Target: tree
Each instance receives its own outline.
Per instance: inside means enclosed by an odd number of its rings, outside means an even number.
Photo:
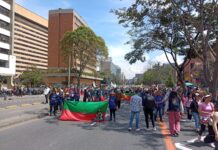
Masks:
[[[177,73],[178,81],[184,85],[183,71],[185,67],[189,62],[191,58],[195,57],[195,54],[191,48],[188,42],[184,36],[183,26],[181,25],[180,14],[177,14],[175,9],[170,6],[171,1],[167,0],[137,0],[128,8],[123,8],[113,11],[118,17],[119,23],[130,29],[128,33],[132,39],[127,43],[133,45],[133,50],[125,55],[125,59],[127,59],[131,64],[136,62],[138,60],[145,61],[144,54],[145,52],[158,51],[162,51],[165,55],[170,65],[174,68]],[[180,65],[177,59],[179,56],[185,57]],[[169,57],[173,60],[171,62]]]
[[[166,87],[171,87],[171,89],[174,85],[172,78],[172,76],[168,76],[167,80],[165,82]]]
[[[205,82],[209,88],[209,91],[213,94],[213,98],[217,100],[216,93],[218,81],[218,35],[217,37],[218,32],[218,21],[217,17],[218,13],[218,1],[214,0],[192,0],[180,2],[175,0],[172,0],[172,4],[171,4],[174,9],[176,14],[180,15],[181,24],[183,27],[184,36],[193,50],[197,56],[203,63],[203,73]]]
[[[43,71],[35,67],[32,67],[28,69],[22,73],[20,77],[21,81],[21,83],[27,86],[33,87],[38,86],[43,83],[44,74]]]
[[[68,60],[68,64],[73,66],[72,67],[74,71],[73,70],[74,75],[77,79],[77,86],[79,89],[80,85],[80,80],[83,73],[85,69],[88,65],[95,66],[95,64],[97,60],[108,56],[108,50],[104,41],[101,37],[97,36],[96,35],[90,28],[83,26],[81,26],[74,31],[66,32],[63,38],[60,43],[61,43],[61,47],[62,53],[65,59]]]

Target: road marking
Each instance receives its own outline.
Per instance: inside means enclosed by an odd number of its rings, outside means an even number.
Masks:
[[[165,145],[167,150],[176,150],[176,148],[172,139],[169,135],[170,135],[168,128],[167,130],[167,125],[163,122],[158,121],[159,125],[160,125],[161,133],[164,137]]]
[[[11,106],[4,107],[7,109],[15,109],[19,106],[15,105],[11,105]]]
[[[42,103],[38,102],[34,102],[36,103],[33,103],[33,105],[40,105]]]
[[[5,110],[5,108],[0,108],[0,112],[2,110]]]
[[[183,150],[193,150],[191,149],[186,147],[180,143],[175,143],[176,148]]]
[[[31,106],[31,104],[21,104],[21,107],[27,107]]]

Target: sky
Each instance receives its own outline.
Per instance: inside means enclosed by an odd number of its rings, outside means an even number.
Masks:
[[[119,66],[127,79],[134,78],[135,74],[142,73],[146,70],[151,67],[152,64],[156,62],[167,63],[166,57],[163,53],[159,52],[154,52],[149,54],[145,54],[146,58],[146,62],[137,62],[134,64],[130,65],[129,62],[124,59],[125,54],[131,51],[131,45],[124,44],[129,40],[129,35],[128,37],[127,30],[122,25],[118,24],[118,20],[114,14],[109,11],[112,9],[116,9],[130,6],[133,0],[15,0],[15,2],[37,14],[47,19],[48,19],[48,11],[52,9],[56,9],[60,8],[65,9],[73,9],[85,20],[88,25],[97,35],[102,37],[105,41],[109,51],[109,57],[113,57],[112,58],[113,63]]]

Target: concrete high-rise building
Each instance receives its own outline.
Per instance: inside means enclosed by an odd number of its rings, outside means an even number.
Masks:
[[[11,77],[11,76],[15,75],[15,66],[16,58],[13,54],[13,32],[14,16],[14,12],[13,6],[14,8],[14,4],[13,0],[0,0],[0,76],[7,76]]]
[[[48,69],[52,72],[54,72],[48,75],[48,80],[49,84],[62,83],[66,83],[68,80],[68,72],[67,74],[68,66],[68,60],[65,60],[62,54],[60,47],[60,42],[66,32],[76,30],[78,27],[83,26],[88,26],[81,16],[76,12],[72,9],[59,9],[55,10],[50,10],[49,13],[49,20],[48,41]],[[96,62],[94,62],[88,64],[85,69],[84,72],[88,74],[94,74],[96,71]],[[90,84],[95,80],[100,80],[90,75],[82,75],[81,82],[81,83]],[[71,83],[76,83],[76,79],[71,74]]]
[[[47,69],[48,63],[48,20],[36,14],[17,4],[15,4],[15,12],[14,33],[14,54],[16,57],[16,75],[19,76],[23,72],[29,68],[34,67],[38,68],[39,69]]]
[[[108,77],[110,74],[114,74],[112,75],[119,77],[117,78],[121,78],[121,68],[113,63],[112,60],[112,59],[110,56],[109,58],[100,62],[100,72],[104,72]]]

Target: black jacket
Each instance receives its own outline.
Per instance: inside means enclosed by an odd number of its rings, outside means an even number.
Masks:
[[[198,107],[199,107],[197,102],[195,101],[197,100],[193,100],[191,104],[190,103],[190,108],[192,112],[198,113]]]

